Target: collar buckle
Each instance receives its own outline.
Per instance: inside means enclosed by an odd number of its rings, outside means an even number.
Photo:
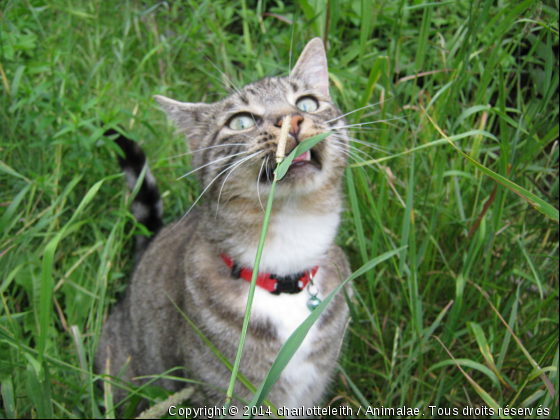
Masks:
[[[270,292],[277,295],[281,293],[295,294],[300,292],[304,288],[300,287],[300,283],[302,283],[302,278],[306,277],[307,273],[301,272],[286,276],[275,276],[274,274],[270,274],[270,278],[276,280],[275,286],[275,290]]]

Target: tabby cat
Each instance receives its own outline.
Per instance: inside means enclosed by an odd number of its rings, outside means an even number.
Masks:
[[[194,403],[204,406],[222,406],[225,400],[223,389],[227,387],[231,374],[184,319],[172,300],[228,360],[233,361],[237,350],[256,252],[264,214],[262,203],[267,200],[276,163],[275,155],[283,116],[289,115],[291,124],[286,153],[310,137],[329,131],[331,136],[294,160],[285,178],[278,182],[259,273],[250,322],[239,371],[256,387],[260,384],[285,341],[310,313],[308,302],[315,286],[321,300],[350,275],[349,264],[341,249],[333,243],[339,225],[342,202],[342,175],[347,162],[348,145],[347,122],[330,98],[326,56],[322,41],[317,37],[308,43],[288,77],[269,77],[250,84],[223,100],[212,104],[179,102],[162,96],[154,97],[187,138],[197,175],[204,192],[203,204],[196,206],[180,221],[163,228],[161,199],[152,173],[148,169],[142,187],[133,205],[133,212],[139,221],[156,232],[138,261],[124,300],[117,304],[104,326],[96,357],[96,372],[112,374],[137,385],[144,383],[134,377],[162,373],[174,367],[184,367],[172,375],[188,377],[210,385],[198,387]],[[348,317],[347,303],[342,291],[334,299],[316,323],[268,396],[269,400],[278,407],[311,407],[320,403],[333,374]],[[126,156],[120,160],[130,187],[134,186],[145,163],[145,156],[134,142],[121,137],[118,141]],[[253,394],[238,382],[234,390],[234,395],[249,401]],[[172,390],[184,388],[184,382],[161,380],[158,384]],[[126,396],[122,390],[113,387],[116,401]],[[242,409],[243,404],[234,398],[233,404]]]

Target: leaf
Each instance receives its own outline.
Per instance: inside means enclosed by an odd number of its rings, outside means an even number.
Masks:
[[[336,365],[344,377],[346,381],[356,396],[360,403],[362,407],[370,407],[372,406],[368,400],[367,400],[363,394],[343,368],[339,365]],[[366,411],[365,414],[367,418],[373,418],[371,414]]]

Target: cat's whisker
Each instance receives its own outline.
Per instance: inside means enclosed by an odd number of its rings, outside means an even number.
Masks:
[[[254,123],[255,123],[256,128],[260,130],[261,127],[259,125],[257,121],[257,120],[252,112],[250,112],[251,118],[252,118]]]
[[[394,123],[389,123],[389,122],[383,127],[363,127],[359,128],[362,130],[377,131],[385,131],[389,129],[389,127],[395,128],[397,129],[401,129],[401,127],[400,127]]]
[[[377,151],[390,155],[394,155],[392,153],[386,150],[382,147],[357,139],[350,137],[346,137],[339,135],[334,134],[330,136],[333,139],[342,139],[342,140],[346,139],[350,142],[355,143],[357,143],[370,148]]]
[[[380,113],[382,111],[380,110],[376,110],[363,114],[361,118],[364,119],[368,119],[366,118],[371,117]]]
[[[222,76],[226,79],[235,91],[236,92],[239,94],[241,94],[241,92],[239,88],[233,83],[225,73],[214,64],[212,60],[211,60],[207,57],[205,57],[212,65],[215,69],[219,71]]]
[[[364,161],[363,159],[356,155],[345,150],[339,150],[344,154],[350,159],[357,163],[360,163]],[[359,167],[362,171],[365,177],[368,181],[369,184],[370,180],[368,173],[365,169],[364,165],[360,165]]]
[[[290,42],[289,57],[288,76],[289,81],[291,81],[291,69],[292,71],[291,65],[292,57],[293,41],[295,29],[295,25],[296,24],[292,23],[292,30]]]
[[[205,193],[220,176],[230,169],[231,169],[231,166],[235,164],[235,163],[226,168],[213,178],[210,182],[204,189],[184,215],[181,218],[174,226],[175,229],[184,219],[190,212],[198,202]]]
[[[209,76],[217,80],[223,85],[225,90],[230,92],[231,94],[231,90],[228,86],[224,81],[224,80],[212,74],[197,66],[195,68],[208,76]],[[234,86],[233,85],[233,90],[236,91],[238,91],[238,89]],[[217,68],[213,63],[212,64],[213,66]],[[217,70],[221,72],[219,69]]]
[[[269,167],[268,166],[268,155],[267,158],[267,162],[265,166],[265,171],[267,178],[267,182],[270,183],[271,181],[270,177],[271,171]]]
[[[357,153],[353,151],[339,145],[332,144],[332,147],[357,162],[362,161],[364,161]],[[347,146],[346,144],[341,143],[342,145]]]
[[[364,127],[360,129],[353,129],[348,131],[349,136],[350,135],[355,135],[359,134],[370,135],[375,133],[379,131],[385,131],[388,129],[384,128]]]
[[[331,122],[332,122],[345,117],[346,116],[354,113],[364,109],[383,104],[388,101],[394,99],[394,97],[391,97],[379,102],[378,102],[374,104],[367,105],[365,106],[349,112],[340,116],[324,122],[325,124]]]
[[[188,152],[178,155],[166,158],[165,159],[165,160],[169,160],[175,158],[200,152],[206,150],[210,149],[215,148],[230,146],[247,146],[250,144],[248,143],[232,143],[230,144],[223,144],[211,146],[203,148]]]
[[[366,156],[372,160],[374,160],[374,158],[367,153],[356,147],[338,140],[333,139],[331,140],[334,144],[338,145],[342,145],[346,146],[350,149],[356,152],[356,153],[360,153]]]
[[[333,145],[333,149],[334,148],[344,154],[357,163],[361,163],[366,161],[365,160],[353,152],[343,148],[337,145]],[[360,170],[361,169],[365,176],[369,183],[369,176],[366,171],[364,165],[359,165]],[[366,166],[371,166],[369,165],[365,165]]]
[[[359,123],[346,125],[346,126],[333,127],[332,129],[334,130],[338,130],[353,127],[361,127],[364,125],[374,124],[383,123],[395,120],[403,120],[406,118],[404,117],[396,117],[394,118],[387,119],[383,120],[379,120],[370,122]]]
[[[237,135],[248,138],[249,139],[253,142],[255,141],[255,137],[252,137],[249,135],[241,133],[240,133]]]
[[[350,133],[348,134],[359,133],[364,133],[368,134],[372,132],[373,131],[386,131],[387,129],[388,128],[380,127],[362,127],[358,129],[354,129],[347,131]]]
[[[267,165],[269,157],[268,155],[265,160],[263,160],[258,176],[257,181],[257,194],[259,202],[260,205],[264,213],[265,210],[263,204],[261,200],[260,193],[260,181],[262,174],[263,169],[266,163]]]
[[[225,178],[220,189],[220,190],[217,201],[216,214],[216,218],[219,210],[219,205],[222,192],[226,182],[230,175],[240,166],[252,158],[264,152],[264,150],[260,150],[231,164],[227,169],[230,170],[230,171]]]
[[[179,180],[186,177],[191,174],[203,168],[216,163],[230,158],[236,156],[249,153],[248,151],[244,151],[246,152],[241,152],[231,155],[226,156],[215,160],[201,166],[185,174],[178,178],[176,179]]]

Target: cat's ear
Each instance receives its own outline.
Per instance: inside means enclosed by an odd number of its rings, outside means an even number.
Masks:
[[[291,78],[295,78],[303,80],[309,84],[312,88],[316,89],[326,96],[329,97],[329,88],[328,67],[325,49],[321,38],[316,37],[307,43],[290,75]]]
[[[181,102],[159,95],[155,95],[154,98],[174,122],[179,129],[189,138],[191,150],[197,149],[200,140],[203,134],[201,125],[201,122],[206,121],[211,106],[204,103],[187,103]]]

